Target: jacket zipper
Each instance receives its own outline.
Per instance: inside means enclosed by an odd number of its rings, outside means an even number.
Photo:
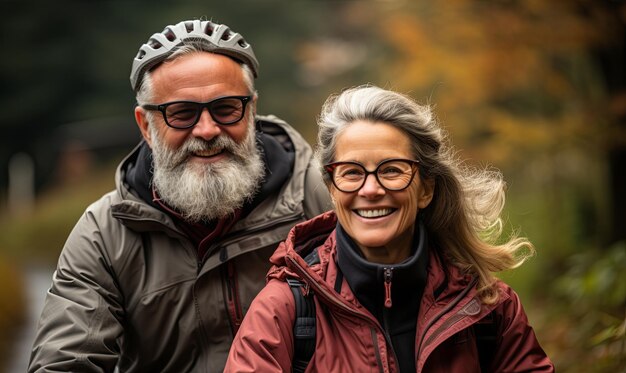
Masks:
[[[222,276],[224,283],[224,298],[234,337],[237,332],[243,320],[243,309],[240,297],[236,270],[230,260],[226,264],[226,269],[222,271]],[[248,236],[262,230],[297,220],[305,215],[299,213],[271,221],[271,223],[261,225],[247,232]],[[198,263],[198,274],[200,274],[203,265],[210,252],[213,252],[216,247],[226,245],[237,241],[243,237],[231,238],[236,236],[236,232],[232,232],[230,242],[228,237],[218,245],[214,245],[209,249]]]
[[[376,330],[375,328],[371,328],[371,337],[374,343],[376,360],[378,364],[380,372],[384,372],[384,370],[381,356],[377,341],[377,335]]]
[[[393,273],[393,267],[385,267],[384,270],[384,277],[385,297],[384,304],[385,308],[392,308],[391,289]]]
[[[243,319],[243,312],[239,295],[238,290],[237,272],[233,264],[229,261],[226,265],[226,270],[221,271],[225,282],[226,303],[227,311],[229,315],[231,323],[231,327],[233,332],[233,337],[237,332]]]
[[[397,364],[400,364],[392,344],[391,337],[388,332],[389,328],[389,310],[392,306],[391,287],[393,275],[393,267],[385,267],[383,270],[384,286],[385,290],[384,309],[382,310],[383,314],[384,329],[383,332],[388,345],[388,348]]]

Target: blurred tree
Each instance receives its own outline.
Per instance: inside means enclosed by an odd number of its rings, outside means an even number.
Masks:
[[[130,12],[112,11],[112,2],[92,2],[88,3],[76,1],[59,3],[39,2],[36,7],[31,3],[9,1],[3,3],[4,19],[0,27],[2,38],[2,49],[10,54],[10,58],[3,58],[0,62],[0,108],[3,114],[0,129],[3,135],[0,141],[0,165],[4,166],[11,154],[21,151],[31,154],[36,160],[38,187],[49,178],[62,140],[56,134],[56,129],[65,123],[107,116],[118,116],[122,113],[129,112],[132,107],[130,90],[126,89],[127,82],[115,76],[116,72],[128,66],[128,59],[120,50],[127,50],[129,42],[125,34],[133,29],[128,26],[133,5],[128,5]],[[4,186],[6,179],[4,168],[0,179]]]
[[[582,227],[589,233],[584,236],[613,242],[626,236],[624,210],[624,175],[620,171],[626,147],[626,129],[624,125],[624,22],[625,14],[623,2],[577,0],[564,2],[522,1],[485,1],[457,0],[414,5],[410,12],[403,8],[391,16],[372,19],[384,42],[391,48],[388,57],[379,61],[379,81],[384,81],[394,88],[435,103],[439,112],[445,113],[444,122],[467,158],[488,160],[504,170],[511,178],[528,187],[531,183],[541,187],[547,198],[562,206],[554,211],[560,213],[566,209],[562,197],[567,188],[575,193]],[[603,197],[598,191],[606,177],[605,171],[597,167],[608,159],[613,189],[610,197]],[[612,213],[602,210],[601,206],[613,206]],[[559,225],[559,215],[550,220]],[[553,246],[567,246],[565,241]],[[602,62],[603,69],[598,69],[598,61]]]
[[[314,130],[313,113],[304,121],[295,119],[302,117],[292,93],[298,90],[293,51],[303,38],[324,28],[317,20],[324,18],[333,4],[293,4],[274,1],[252,2],[234,1],[212,4],[199,0],[159,3],[144,1],[107,1],[87,2],[75,0],[36,3],[8,0],[2,2],[4,21],[0,24],[1,48],[11,57],[0,60],[0,108],[3,114],[0,122],[0,196],[6,187],[8,159],[17,152],[25,152],[35,157],[37,190],[51,182],[60,150],[66,140],[82,126],[96,138],[102,137],[107,129],[101,123],[109,123],[108,132],[130,133],[119,129],[132,123],[134,98],[128,79],[131,63],[139,47],[150,35],[182,20],[202,18],[228,24],[251,42],[261,63],[261,72],[257,85],[261,95],[260,113],[273,113]],[[67,123],[77,124],[68,133]],[[128,117],[129,122],[119,120]]]
[[[601,30],[603,37],[591,46],[592,55],[596,58],[599,64],[607,94],[607,101],[606,110],[599,113],[612,125],[605,139],[605,145],[608,155],[611,197],[611,216],[612,226],[606,241],[607,245],[620,241],[626,241],[626,177],[625,169],[626,163],[626,4],[622,1],[605,1],[603,2],[588,2],[584,3],[586,11],[594,22]]]

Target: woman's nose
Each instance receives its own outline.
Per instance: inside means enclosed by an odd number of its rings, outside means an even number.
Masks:
[[[366,197],[373,197],[381,195],[384,195],[385,191],[378,181],[374,174],[367,175],[363,185],[359,191],[359,195]]]

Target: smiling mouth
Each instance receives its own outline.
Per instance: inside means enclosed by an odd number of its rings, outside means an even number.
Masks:
[[[387,208],[384,208],[380,209],[358,209],[354,210],[355,213],[360,216],[364,218],[376,218],[383,217],[389,215],[395,211],[395,209]]]
[[[209,149],[196,151],[192,153],[194,157],[195,156],[198,157],[207,158],[215,156],[221,154],[225,151],[224,148],[218,148],[214,149]]]

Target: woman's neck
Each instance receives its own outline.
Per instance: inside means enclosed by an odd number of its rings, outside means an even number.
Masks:
[[[415,224],[397,237],[383,246],[379,247],[367,247],[356,243],[363,256],[368,262],[380,264],[392,264],[401,263],[411,256],[414,248],[413,242],[413,238],[415,231]]]

